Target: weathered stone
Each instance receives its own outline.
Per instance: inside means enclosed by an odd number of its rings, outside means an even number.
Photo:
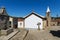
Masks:
[[[13,29],[11,28],[10,28],[6,30],[1,30],[1,34],[3,35],[7,35],[11,33],[12,31],[13,33]]]

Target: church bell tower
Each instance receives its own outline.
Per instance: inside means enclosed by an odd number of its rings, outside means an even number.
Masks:
[[[47,23],[47,27],[50,27],[51,25],[51,21],[50,10],[48,6],[47,8],[46,15]]]

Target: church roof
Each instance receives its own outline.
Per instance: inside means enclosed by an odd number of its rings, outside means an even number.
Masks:
[[[8,15],[5,9],[6,8],[0,8],[0,15]]]
[[[40,18],[45,19],[45,17],[38,14],[34,12],[32,12],[32,13],[24,17],[25,18],[26,18],[33,14],[39,17]]]
[[[46,12],[50,12],[49,6],[48,5],[47,10]]]

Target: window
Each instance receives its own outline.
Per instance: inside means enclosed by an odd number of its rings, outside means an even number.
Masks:
[[[20,23],[20,26],[22,26],[22,23]]]
[[[4,17],[1,17],[2,22],[4,19]]]
[[[49,14],[48,12],[48,16],[51,16]]]
[[[11,21],[9,21],[10,26],[11,25]]]

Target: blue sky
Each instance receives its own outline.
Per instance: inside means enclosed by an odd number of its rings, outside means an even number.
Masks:
[[[49,6],[51,11],[51,16],[56,16],[58,14],[60,17],[59,13],[60,15],[60,0],[0,0],[0,7],[3,6],[5,7],[8,14],[12,16],[16,16],[21,17],[25,16],[31,13],[33,9],[36,13],[37,13],[44,16],[46,15],[46,10],[48,5]]]

